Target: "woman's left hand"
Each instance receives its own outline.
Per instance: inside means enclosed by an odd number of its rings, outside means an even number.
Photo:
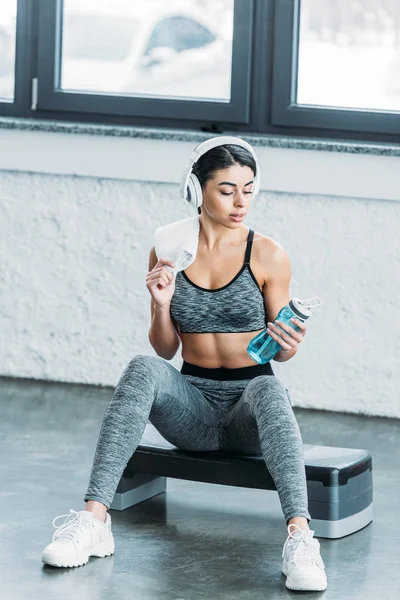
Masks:
[[[267,331],[271,337],[281,345],[283,351],[289,352],[294,348],[298,346],[298,344],[302,342],[305,335],[306,334],[307,324],[295,318],[289,319],[297,326],[299,327],[300,331],[296,331],[288,325],[277,319],[274,323],[268,322]]]

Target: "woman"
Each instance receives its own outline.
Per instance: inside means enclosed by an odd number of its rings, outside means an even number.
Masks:
[[[268,325],[270,335],[282,347],[273,359],[282,363],[293,358],[306,332],[306,325],[295,319],[299,332],[274,319],[282,306],[288,303],[291,272],[289,259],[283,247],[271,238],[246,227],[242,222],[250,207],[258,169],[254,153],[243,145],[221,144],[201,154],[191,168],[201,187],[200,230],[196,259],[186,270],[173,275],[170,270],[175,264],[151,250],[146,285],[151,296],[151,326],[148,338],[158,356],[137,355],[131,360],[120,378],[103,420],[83,510],[67,515],[67,520],[54,534],[53,541],[42,553],[42,561],[55,566],[74,566],[85,564],[91,556],[105,556],[114,553],[114,542],[108,510],[125,467],[140,442],[147,422],[151,422],[169,442],[181,449],[196,451],[221,451],[248,454],[262,453],[279,495],[288,533],[282,556],[287,588],[298,590],[324,590],[327,586],[324,565],[319,550],[319,545],[308,525],[311,519],[307,504],[307,491],[301,434],[292,409],[288,392],[273,372],[270,364],[256,365],[247,352],[248,342]],[[181,341],[183,363],[180,373],[169,362],[179,349]]]

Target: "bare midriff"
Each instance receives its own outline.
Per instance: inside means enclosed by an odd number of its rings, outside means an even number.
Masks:
[[[262,329],[253,332],[225,333],[181,333],[182,347],[182,357],[186,362],[206,368],[239,368],[259,364],[251,359],[247,352],[247,347],[251,339],[263,330]]]
[[[186,362],[206,368],[238,368],[256,365],[247,352],[247,347],[251,339],[263,330],[261,329],[256,331],[219,333],[181,333],[182,351],[182,357]],[[215,256],[213,260],[200,249],[195,261],[185,272],[196,284],[205,288],[217,288],[221,287],[231,280],[238,271],[243,260],[248,228],[244,238],[243,244],[234,251],[228,249],[225,255]],[[254,275],[257,280],[260,292],[266,282],[264,278],[265,270],[258,259],[257,242],[261,236],[255,232],[251,257],[251,267]],[[221,265],[211,275],[209,272],[209,264]]]

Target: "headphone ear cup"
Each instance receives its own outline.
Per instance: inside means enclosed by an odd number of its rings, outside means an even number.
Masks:
[[[260,178],[259,165],[257,161],[256,160],[257,175],[256,179],[255,192],[255,196],[253,197],[257,197],[260,191]]]
[[[187,181],[186,194],[186,199],[189,204],[194,207],[196,206],[196,199],[194,187],[190,177],[190,175]]]
[[[188,191],[190,195],[190,202],[196,209],[202,205],[203,201],[202,191],[200,183],[196,175],[191,172],[188,182]]]

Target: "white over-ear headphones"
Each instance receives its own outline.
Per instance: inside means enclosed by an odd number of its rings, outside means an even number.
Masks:
[[[230,136],[220,136],[209,139],[203,142],[194,149],[190,157],[189,162],[182,177],[180,187],[180,195],[183,201],[187,202],[196,208],[200,207],[203,202],[203,198],[201,186],[198,178],[192,171],[194,165],[200,157],[211,149],[221,145],[232,144],[240,146],[248,150],[252,155],[256,164],[256,174],[254,180],[254,185],[252,199],[254,199],[258,193],[260,188],[260,172],[257,157],[251,145],[241,138]]]

